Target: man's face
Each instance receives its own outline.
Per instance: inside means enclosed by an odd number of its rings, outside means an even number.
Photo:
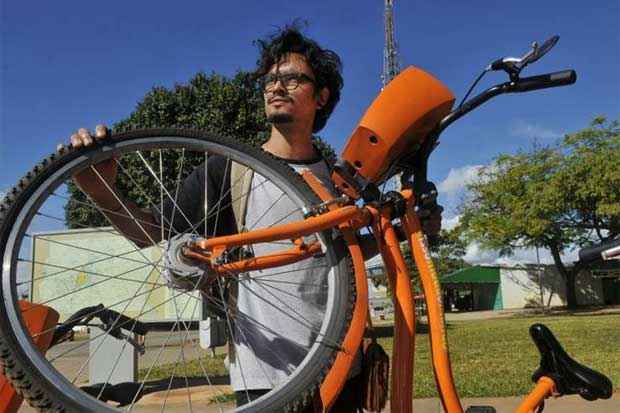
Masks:
[[[266,119],[273,124],[279,124],[297,122],[303,123],[308,122],[312,123],[317,109],[323,104],[321,95],[316,97],[314,81],[314,75],[304,56],[296,53],[289,53],[280,62],[272,67],[266,77],[273,76],[282,76],[286,79],[287,75],[299,75],[296,87],[292,90],[290,83],[288,89],[280,77],[264,91]]]

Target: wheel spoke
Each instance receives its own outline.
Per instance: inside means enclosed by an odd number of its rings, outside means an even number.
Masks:
[[[134,220],[137,224],[141,224],[158,229],[160,228],[160,224],[157,224],[150,222],[138,219],[130,215],[127,215],[124,213],[100,207],[92,203],[89,197],[88,202],[82,201],[53,193],[50,195],[68,201],[75,202],[76,204],[97,210],[102,213],[109,214],[118,217],[123,218],[130,219]],[[66,225],[67,223],[65,219],[49,216],[41,212],[37,212],[38,215],[45,216],[62,222]],[[88,226],[76,224],[82,228],[86,228],[95,230],[95,228]],[[107,231],[113,233],[119,233],[115,230],[113,231]],[[128,238],[124,234],[123,237]]]
[[[106,259],[118,258],[123,261],[150,265],[153,263],[124,257],[125,255],[136,252],[135,249],[130,251],[119,254],[113,254],[107,253],[103,251],[97,250],[59,241],[44,237],[39,235],[35,236],[29,234],[23,235],[31,239],[35,239],[44,241],[58,245],[69,247],[78,250],[98,254],[107,257]],[[80,265],[85,266],[91,265],[95,263],[101,262],[101,260],[97,260]],[[159,266],[165,270],[166,266]]]
[[[135,329],[136,323],[134,323],[129,331],[129,333],[124,341],[123,345],[104,384],[101,389],[97,398],[100,398],[104,391],[114,372],[128,343],[128,339]],[[79,377],[84,367],[89,364],[92,358],[103,345],[109,336],[109,333],[118,325],[119,320],[118,317],[107,331],[102,340],[98,344],[95,350],[90,353],[88,358],[82,365],[76,376],[72,382],[75,383]],[[127,302],[124,308],[119,314],[124,314],[130,306],[133,299],[137,297],[142,287],[147,284],[142,283],[135,292],[131,300]],[[152,288],[144,301],[140,310],[139,313],[143,312],[153,291],[155,291]],[[149,275],[148,279],[155,269],[155,266]],[[157,280],[162,276],[159,272]],[[157,262],[161,261],[161,259]]]
[[[116,162],[119,167],[124,173],[125,175],[139,191],[141,195],[147,199],[147,203],[155,212],[161,216],[159,223],[155,225],[155,229],[160,229],[162,236],[162,240],[164,240],[163,235],[165,229],[165,225],[168,224],[170,229],[174,229],[175,234],[180,232],[173,228],[172,221],[168,221],[165,216],[163,212],[163,206],[158,207],[154,203],[151,197],[134,178],[118,159],[116,159]],[[152,226],[152,223],[147,223]]]
[[[288,340],[288,337],[282,333],[276,331],[272,328],[259,321],[247,314],[247,313],[235,310],[234,316],[231,317],[234,319],[240,318],[244,321],[248,322],[248,324],[256,327],[264,331],[283,339]],[[322,340],[315,340],[315,341],[331,347],[340,349],[341,347],[340,343],[327,339],[318,329],[311,329],[312,332],[316,333],[317,337],[322,337]],[[227,314],[231,314],[226,303],[219,300],[216,300],[212,297],[208,297],[208,300],[212,300],[215,304],[219,304],[220,308],[224,308]],[[287,315],[290,319],[293,316]],[[233,304],[237,305],[236,300]],[[305,327],[304,325],[298,322],[301,325]]]
[[[159,360],[176,327],[179,325],[180,320],[177,315],[177,319],[173,325],[170,331],[166,340],[161,347],[157,357],[152,364],[144,378],[141,383],[140,390],[143,388],[147,380],[155,365]],[[204,273],[196,282],[194,285],[194,289],[200,284],[204,276]],[[182,292],[172,297],[173,300],[182,295],[187,294],[185,291],[180,291]],[[171,380],[168,389],[168,393],[176,370],[176,366],[170,379]],[[187,300],[184,307],[183,312],[184,313],[187,307],[191,300]],[[131,406],[135,405],[136,398],[140,391],[138,391],[132,402]],[[196,298],[190,294],[189,297]],[[166,399],[167,401],[168,394],[166,394]],[[171,300],[166,300],[167,302]],[[164,404],[165,407],[165,401]]]
[[[138,238],[133,237],[126,235],[122,235],[115,229],[111,229],[107,230],[100,228],[96,227],[92,227],[77,223],[73,224],[78,228],[87,229],[93,232],[100,233],[105,233],[117,236],[117,237],[122,238],[136,242],[141,242],[142,240]],[[55,216],[39,212],[34,215],[43,217],[55,221],[62,222],[66,228],[67,224],[66,220]],[[90,207],[93,206],[86,204]],[[96,209],[95,207],[92,208]]]
[[[66,293],[43,302],[37,304],[42,305],[46,305],[53,302],[84,290],[95,286],[111,280],[123,280],[128,281],[131,279],[125,279],[121,278],[122,276],[142,269],[151,266],[151,264],[146,264],[122,272],[116,275],[103,275],[105,279],[83,287],[81,287],[76,290],[72,292]],[[44,263],[43,265],[62,268],[66,270],[75,270],[75,269]],[[30,260],[19,259],[19,261],[24,261],[29,262]],[[88,272],[98,276],[98,273]],[[43,263],[34,262],[37,264],[41,264]]]
[[[181,292],[173,296],[150,308],[149,310],[141,312],[132,318],[137,319],[143,316],[151,313],[161,307],[165,305],[172,300],[181,295],[185,294],[185,292]],[[86,342],[69,350],[61,353],[48,361],[52,362],[63,356],[72,352],[85,345],[90,344],[87,340]],[[91,338],[95,339],[109,333],[108,331],[105,331]],[[128,321],[117,324],[117,327],[121,327],[130,322]],[[159,286],[154,289],[160,288]]]
[[[228,412],[230,395],[224,386],[228,377],[233,389],[249,400],[252,388],[275,389],[251,405],[264,408],[263,399],[276,410],[299,399],[278,393],[286,381],[297,380],[296,387],[310,379],[305,366],[323,366],[334,351],[341,350],[341,319],[345,315],[344,292],[349,290],[348,275],[344,276],[331,244],[339,241],[318,233],[305,236],[303,241],[320,240],[323,252],[305,262],[217,278],[192,261],[172,256],[170,240],[182,235],[208,239],[236,232],[229,211],[237,211],[239,201],[249,201],[247,220],[238,220],[242,232],[277,226],[300,218],[316,197],[290,173],[266,157],[233,144],[203,136],[168,131],[151,137],[131,132],[82,153],[69,163],[52,161],[50,174],[42,174],[25,193],[29,210],[16,215],[18,222],[8,229],[10,265],[12,289],[2,299],[17,309],[16,287],[22,295],[29,287],[34,304],[54,306],[64,320],[91,299],[129,318],[123,322],[118,318],[105,325],[95,317],[100,310],[90,310],[79,323],[80,327],[98,328],[84,340],[72,344],[64,338],[46,356],[36,352],[32,344],[18,343],[25,358],[43,357],[56,370],[41,370],[43,380],[58,382],[60,387],[50,386],[48,397],[60,391],[82,404],[77,393],[94,359],[105,358],[106,370],[100,378],[102,385],[91,395],[101,400],[112,389],[125,355],[139,339],[136,322],[165,321],[167,327],[149,340],[140,363],[140,377],[130,395],[131,403],[121,408],[108,404],[109,410],[141,411],[154,400],[159,400],[158,410],[165,412],[180,408],[190,413],[199,410],[197,392],[206,389],[213,411]],[[221,370],[226,347],[202,348],[198,338],[211,327],[199,321],[208,317],[227,329],[230,363],[229,372]],[[102,209],[88,194],[77,192],[69,181],[78,170],[92,174],[94,187],[119,210]],[[296,240],[282,239],[247,246],[256,258],[293,247]],[[108,181],[99,165],[107,160],[117,170],[117,182]],[[26,331],[25,322],[8,327]],[[56,325],[34,336],[56,332]],[[142,396],[159,391],[155,399]],[[245,167],[237,175],[236,163]],[[110,340],[115,344],[108,354]],[[207,277],[215,283],[204,283]]]
[[[117,302],[106,306],[107,309],[112,309],[119,305],[144,295],[148,294],[153,291],[157,290],[161,288],[166,285],[160,285],[162,286],[153,287],[152,289],[139,294],[135,297],[126,298]],[[54,326],[33,335],[32,337],[35,338],[39,336],[44,335],[51,331],[55,330],[57,326],[55,324]],[[95,310],[91,312],[84,314],[85,319],[86,318],[91,316],[95,316],[103,310]],[[83,344],[77,347],[75,348],[80,348]],[[118,326],[121,327],[124,323]]]
[[[178,197],[181,184],[181,179],[185,158],[185,151],[183,148],[181,161],[176,181],[175,190],[174,205],[170,220],[170,227],[167,235],[167,239],[171,239],[171,233],[173,228],[172,223],[174,222],[176,210],[177,209]],[[161,191],[162,219],[162,221],[164,217],[163,213],[164,207],[163,191]],[[162,240],[164,235],[162,230]],[[175,233],[179,233],[175,229]]]
[[[250,194],[252,190],[257,188],[251,188],[251,189],[223,206],[221,206],[221,200],[232,191],[230,189],[224,193],[211,209],[215,209],[216,208],[220,209],[225,209],[233,205],[237,201]],[[216,216],[218,212],[214,212],[212,211],[202,219],[202,220],[192,227],[192,231],[199,227],[204,223],[206,225],[207,220]],[[259,185],[260,186],[265,185],[267,181],[266,181]],[[239,182],[243,177],[238,178],[236,182]]]
[[[278,198],[271,203],[264,211],[255,221],[248,229],[250,231],[255,228],[258,224],[273,208],[285,195],[283,191]]]
[[[128,207],[123,201],[110,186],[101,175],[94,166],[91,165],[90,168],[97,176],[106,188],[114,197],[121,206],[139,228],[145,236],[146,236],[153,246],[158,245],[158,243],[154,240],[149,232],[147,232],[137,219],[132,213]]]
[[[184,218],[190,228],[192,225],[191,220],[187,217],[180,207],[177,205],[175,201],[170,194],[151,166],[145,158],[141,151],[137,151],[138,155],[143,162],[149,172],[157,182],[160,186],[160,189],[163,190],[167,197],[174,205],[179,211],[182,217]]]

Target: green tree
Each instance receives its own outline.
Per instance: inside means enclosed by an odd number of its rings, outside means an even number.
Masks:
[[[440,278],[453,272],[471,266],[463,259],[465,255],[467,244],[463,236],[461,227],[458,226],[450,230],[442,230],[436,238],[429,246],[429,251],[438,275]],[[418,280],[419,278],[419,272],[415,264],[411,250],[408,244],[404,244],[402,249],[404,257],[412,277],[416,290],[419,291],[420,287]]]
[[[466,252],[466,242],[462,235],[462,231],[459,226],[451,230],[441,230],[439,235],[429,246],[430,254],[438,274],[440,277],[455,271],[470,266],[463,259]],[[418,282],[419,276],[419,272],[415,263],[411,249],[408,243],[401,243],[401,250],[410,273],[415,293],[420,293],[420,287]],[[385,285],[389,287],[385,273],[381,276],[372,279],[376,285]]]
[[[230,79],[213,73],[209,75],[202,72],[198,73],[185,84],[178,84],[171,88],[156,87],[149,91],[139,103],[133,113],[113,126],[114,133],[138,129],[176,127],[182,128],[205,129],[216,134],[232,137],[248,144],[259,146],[268,138],[270,129],[264,114],[263,92],[247,72],[240,71]],[[120,161],[126,171],[119,173],[117,186],[123,195],[144,207],[149,204],[148,200],[160,200],[159,186],[156,181],[145,168],[142,160],[136,155],[122,157]],[[108,225],[107,220],[92,206],[88,203],[85,195],[70,181],[68,187],[70,198],[65,207],[65,218],[70,228],[78,228]],[[203,160],[199,154],[181,156],[181,151],[164,151],[162,156],[163,170],[171,172],[162,177],[166,188],[174,188],[174,183],[179,173],[184,177]],[[332,147],[318,137],[314,137],[317,146],[327,158],[334,160],[335,153]],[[156,171],[159,167],[159,154],[153,150],[144,154],[148,162]]]
[[[482,169],[479,180],[469,185],[470,197],[462,206],[462,223],[469,239],[480,243],[482,247],[497,250],[502,254],[511,254],[516,248],[527,247],[546,248],[551,253],[556,268],[566,282],[567,304],[569,308],[576,308],[575,278],[583,268],[580,264],[570,266],[562,260],[562,254],[568,250],[584,245],[595,240],[601,241],[620,234],[620,130],[618,121],[610,122],[600,116],[586,129],[566,136],[559,144],[546,147],[535,146],[532,150],[510,155],[500,155],[492,165]]]

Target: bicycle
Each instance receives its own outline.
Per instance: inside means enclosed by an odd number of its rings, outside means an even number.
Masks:
[[[224,361],[235,356],[234,348],[252,333],[265,338],[266,349],[297,345],[300,355],[298,364],[281,366],[282,378],[271,391],[235,411],[297,411],[310,403],[328,411],[354,364],[367,322],[368,295],[363,253],[356,232],[368,227],[383,258],[394,295],[395,316],[393,366],[413,366],[415,315],[410,279],[399,245],[399,232],[404,232],[418,267],[428,313],[433,364],[443,409],[451,413],[464,412],[452,377],[439,283],[416,212],[419,198],[433,198],[437,193],[425,192],[428,158],[444,128],[495,96],[573,84],[577,79],[573,69],[521,79],[521,70],[547,53],[558,40],[557,35],[520,58],[497,59],[483,71],[454,111],[454,96],[441,82],[422,70],[410,67],[390,82],[368,109],[334,167],[331,178],[339,193],[337,197],[308,169],[297,175],[287,165],[257,149],[198,130],[158,129],[121,133],[86,149],[65,148],[43,160],[14,187],[0,205],[0,243],[3,260],[0,310],[0,364],[15,388],[34,406],[43,411],[89,412],[138,411],[148,408],[149,394],[164,393],[161,410],[165,412],[170,394],[186,397],[190,412],[201,392],[208,396],[199,403],[204,410],[230,408],[230,394],[222,388],[232,370]],[[612,385],[606,377],[572,361],[546,327],[535,324],[530,333],[541,353],[541,366],[535,374],[536,386],[517,412],[535,411],[552,395],[578,393],[590,400],[611,397]],[[103,210],[87,198],[69,198],[71,177],[77,172],[90,169],[110,189],[94,165],[112,161],[134,187],[128,188],[160,217],[156,223],[134,216],[125,205],[118,211]],[[197,222],[177,207],[179,188],[190,164],[205,167],[205,180],[215,155],[225,158],[223,176],[229,176],[233,165],[242,165],[245,172],[211,203],[205,182],[205,209]],[[272,191],[273,203],[269,209],[286,202],[291,212],[272,223],[260,222],[266,211],[251,211],[255,220],[243,223],[243,230],[229,235],[216,234],[221,210],[260,189]],[[58,217],[58,200],[80,204],[106,215],[115,214],[133,222],[139,237],[131,239],[108,227],[86,228],[68,234],[51,232],[49,222],[60,222],[54,229],[66,230],[68,220]],[[85,368],[106,340],[116,340],[121,347],[104,382],[92,384],[84,380]],[[392,368],[391,411],[411,412],[413,368]],[[152,360],[136,382],[116,383],[111,379],[125,349],[134,349]],[[238,298],[239,288],[251,294],[263,293],[261,305],[273,307],[290,324],[267,326],[250,315]],[[229,341],[236,344],[227,351],[216,336],[212,357],[207,357],[194,332],[205,317],[219,321]],[[168,306],[174,316],[164,332],[155,355],[144,338],[158,328],[148,317]],[[506,71],[511,79],[466,100],[484,73],[494,70]],[[34,333],[26,325],[29,310],[51,307],[59,311]],[[62,358],[80,351],[95,342],[100,343],[76,371],[62,364]],[[75,326],[90,326],[92,340],[63,341]],[[311,314],[297,312],[288,296],[309,299],[316,310]],[[279,363],[278,352],[252,348],[257,362]],[[289,331],[304,328],[314,339],[303,346],[289,339]],[[381,193],[380,184],[401,173],[402,190]],[[32,279],[23,281],[18,274],[19,262],[32,266]],[[314,270],[316,279],[297,279],[294,272]],[[166,354],[175,335],[180,342],[178,354]],[[18,290],[28,286],[29,305],[18,299]],[[158,185],[160,200],[148,195],[148,185]],[[115,286],[114,299],[105,295],[105,282]],[[131,165],[141,164],[144,174],[131,173]],[[467,412],[494,411],[481,407],[470,407]],[[164,207],[164,198],[174,206],[168,215]],[[135,290],[122,290],[120,285],[138,286]],[[249,186],[243,183],[249,173],[253,178]],[[243,375],[242,359],[234,361]],[[163,353],[174,363],[160,361]],[[232,193],[239,188],[247,188],[234,197]],[[92,306],[95,297],[103,304]]]

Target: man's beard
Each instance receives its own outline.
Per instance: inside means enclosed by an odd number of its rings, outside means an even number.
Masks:
[[[273,124],[277,124],[292,123],[294,119],[292,115],[287,113],[275,113],[277,114],[272,114],[267,117],[267,121]]]

